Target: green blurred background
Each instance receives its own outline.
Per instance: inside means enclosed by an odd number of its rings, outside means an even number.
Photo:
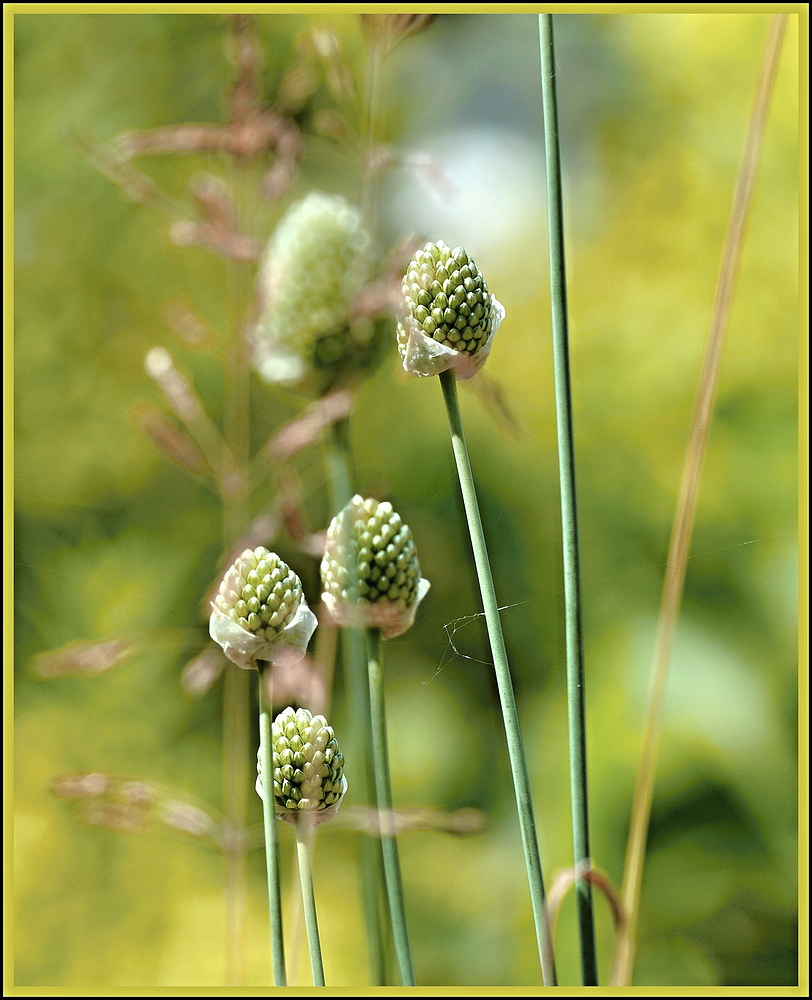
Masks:
[[[222,121],[230,75],[225,18],[215,14],[15,13],[16,613],[14,932],[16,985],[90,990],[219,986],[224,979],[222,860],[212,847],[156,824],[140,834],[93,828],[48,790],[54,775],[95,771],[142,778],[220,808],[222,680],[199,699],[181,690],[181,669],[207,641],[199,606],[221,554],[221,508],[213,492],[161,459],[130,425],[131,406],[159,398],[142,365],[151,346],[168,346],[219,422],[222,399],[222,355],[184,349],[162,318],[165,300],[181,295],[219,332],[228,324],[226,267],[208,250],[172,246],[163,217],[127,202],[78,152],[76,132],[107,142],[123,130],[190,121]],[[575,430],[581,526],[593,858],[619,884],[659,597],[685,442],[740,150],[768,21],[766,14],[557,14],[556,18],[570,289]],[[638,985],[782,985],[797,982],[797,662],[798,22],[792,14],[785,39],[721,375],[666,710],[640,921]],[[419,227],[423,237],[465,244],[508,311],[486,370],[501,381],[524,434],[511,440],[467,392],[462,402],[527,747],[546,878],[571,863],[559,511],[552,379],[537,24],[533,13],[442,16],[390,59],[385,138],[399,149],[432,154],[453,185],[440,196],[402,169],[384,181],[383,242]],[[360,391],[353,433],[359,487],[385,493],[412,528],[431,591],[411,632],[387,644],[387,690],[395,803],[483,811],[485,830],[468,838],[424,830],[401,837],[401,858],[418,982],[438,986],[534,986],[539,980],[530,907],[493,674],[480,618],[447,635],[445,624],[480,611],[437,380],[405,380],[393,351]],[[319,838],[315,872],[327,983],[339,987],[368,983],[355,860],[358,834],[325,826]],[[266,93],[278,86],[300,32],[326,23],[336,33],[360,82],[365,40],[356,16],[335,9],[259,16]],[[70,642],[154,629],[172,631],[163,646],[100,675],[38,680],[33,657]],[[296,185],[253,226],[263,240],[287,205],[315,187],[358,197],[357,167],[323,138],[313,138]],[[250,854],[244,983],[265,986],[271,977],[262,850]],[[228,173],[223,158],[179,155],[142,163],[178,199],[198,172]],[[321,450],[316,445],[295,461],[311,526],[324,527],[329,515]],[[292,400],[253,382],[251,400],[253,446],[298,410]],[[557,932],[560,980],[579,982],[573,901],[566,900]],[[317,600],[316,568],[282,535],[276,547],[302,573],[311,604]],[[607,906],[596,898],[601,974],[605,983],[612,941]],[[340,738],[347,713],[339,666],[331,718]],[[321,87],[298,118],[305,132],[329,98]],[[293,852],[286,834],[282,854],[286,906]],[[252,512],[272,500],[272,479],[252,496]]]

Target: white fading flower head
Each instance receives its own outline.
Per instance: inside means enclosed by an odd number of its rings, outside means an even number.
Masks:
[[[413,624],[417,608],[431,586],[422,576],[412,533],[389,503],[356,495],[332,521],[328,531],[325,553],[321,565],[323,600],[333,618],[339,625],[380,628],[384,639],[399,635]]]
[[[273,663],[294,662],[302,659],[317,623],[304,598],[300,579],[279,556],[261,547],[245,550],[226,573],[212,606],[209,629],[211,637],[221,646],[226,656],[239,666],[246,668],[256,667],[259,660]]]
[[[307,374],[317,343],[322,339],[345,331],[351,320],[353,303],[360,290],[369,281],[373,264],[372,241],[365,227],[359,210],[342,197],[314,191],[291,207],[275,229],[261,261],[258,276],[259,318],[253,332],[254,358],[258,373],[268,382],[294,384]],[[336,350],[332,343],[327,350]]]
[[[403,305],[397,331],[398,347],[405,370],[419,376],[431,376],[453,368],[456,379],[469,379],[481,368],[489,354],[493,339],[505,314],[504,308],[489,291],[478,267],[461,246],[451,250],[443,241],[428,244],[411,259],[402,282]]]

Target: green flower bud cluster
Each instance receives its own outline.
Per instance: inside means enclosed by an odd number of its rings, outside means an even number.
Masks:
[[[247,549],[235,562],[222,581],[214,603],[219,610],[244,629],[270,641],[293,620],[303,599],[301,582],[298,577],[279,556],[260,546],[253,550]]]
[[[274,796],[276,804],[283,811],[319,811],[338,805],[346,789],[346,781],[343,776],[344,758],[338,747],[334,731],[322,715],[312,716],[308,709],[287,707],[275,720],[272,725]],[[261,762],[258,757],[258,771],[261,779]]]
[[[356,496],[333,520],[328,531],[327,546],[321,566],[323,590],[336,601],[346,603],[394,601],[403,608],[410,608],[416,601],[421,577],[419,561],[411,531],[388,502],[381,502]]]
[[[310,347],[315,339],[344,328],[348,324],[354,298],[370,277],[372,262],[372,244],[359,211],[342,197],[313,192],[289,210],[277,227],[260,268],[260,291],[267,305],[267,311],[260,320],[261,333],[272,340],[281,341],[300,351]]]
[[[461,246],[452,250],[440,240],[437,244],[429,243],[412,258],[402,282],[403,294],[412,320],[425,335],[455,351],[468,355],[474,355],[487,343],[493,328],[491,295],[479,269]],[[398,338],[401,354],[405,351],[409,333],[402,323],[398,324]]]

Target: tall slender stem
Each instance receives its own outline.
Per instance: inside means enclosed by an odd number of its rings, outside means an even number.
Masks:
[[[522,839],[544,984],[548,986],[557,985],[556,972],[549,925],[545,905],[544,885],[526,762],[513,689],[489,561],[457,396],[456,379],[452,369],[439,375],[443,390],[452,442],[480,588],[501,703]]]
[[[374,151],[381,138],[385,83],[386,43],[374,33],[368,40],[364,82],[362,131],[363,151],[360,198],[360,207],[365,226],[374,240],[377,236],[380,171],[374,162]],[[385,939],[389,942],[383,898],[385,878],[382,845],[376,839],[364,838],[360,844],[363,900],[363,908],[373,982],[382,986],[387,984],[387,954]],[[371,744],[369,694],[363,636],[359,630],[344,628],[342,632],[344,659],[348,666],[348,677],[357,699],[353,701],[357,712],[353,728],[356,738],[363,738],[366,802],[375,803],[375,779],[371,756],[367,751]],[[335,452],[342,456],[348,471],[351,466],[347,420],[334,424],[334,441],[339,445]],[[349,474],[345,480],[345,494],[336,509],[341,510],[352,497]]]
[[[588,813],[585,701],[580,563],[568,337],[568,326],[562,194],[552,14],[539,14],[542,91],[543,99],[550,259],[554,370],[558,439],[563,553],[571,800],[578,923],[580,937],[582,982],[586,986],[598,986],[598,976],[593,906],[591,883],[579,875],[591,866]]]
[[[333,513],[337,513],[351,500],[353,493],[353,477],[349,419],[345,417],[330,426],[328,444],[325,457],[329,478],[328,483]]]
[[[223,709],[223,782],[224,814],[228,831],[225,845],[224,869],[226,981],[229,985],[241,985],[243,980],[243,948],[245,920],[246,859],[245,832],[247,826],[249,777],[248,722],[248,672],[227,661],[224,674]]]
[[[380,141],[381,125],[381,110],[384,98],[386,49],[381,39],[377,36],[370,39],[368,44],[364,95],[364,111],[363,134],[365,162],[362,175],[361,208],[365,223],[370,233],[375,234],[377,226],[377,212],[380,171],[374,166],[371,158],[376,145]]]
[[[312,826],[308,816],[298,816],[296,823],[296,833],[298,866],[302,895],[302,899],[313,981],[314,986],[321,987],[325,986],[325,982],[316,910],[311,861]]]
[[[248,823],[248,791],[250,787],[249,708],[248,678],[245,671],[229,662],[224,674],[223,723],[223,785],[224,813],[229,835],[224,863],[226,983],[233,986],[242,985],[246,882],[246,831]],[[244,486],[249,457],[249,376],[243,332],[243,318],[251,290],[250,276],[244,264],[230,260],[227,271],[227,294],[229,309],[229,330],[225,353],[224,414],[224,440],[236,464],[237,475],[234,481],[224,481],[223,537],[225,549],[229,548],[244,530],[247,519],[246,493]],[[235,204],[240,217],[245,209],[246,194],[244,169],[234,164]]]
[[[371,628],[366,630],[367,651],[372,730],[372,750],[385,879],[397,961],[403,986],[415,986],[416,982],[406,922],[400,867],[394,825],[385,710],[382,652],[382,641],[380,629]]]
[[[375,778],[370,750],[372,743],[370,716],[370,696],[363,634],[359,629],[341,628],[342,652],[349,697],[351,740],[355,750],[353,757],[363,777],[360,796],[364,803],[371,804],[376,801]],[[362,887],[362,903],[373,984],[386,985],[386,957],[380,917],[380,897],[384,881],[381,843],[365,836],[360,843],[360,863]],[[352,498],[352,461],[348,417],[330,426],[326,457],[333,512],[338,514]]]
[[[287,986],[285,965],[278,853],[278,842],[274,796],[272,740],[272,697],[266,686],[270,681],[270,667],[260,664],[259,677],[259,724],[264,832],[270,921],[270,936],[274,986]]]
[[[787,18],[786,12],[772,16],[767,37],[734,194],[686,452],[665,573],[639,768],[637,773],[622,887],[625,922],[618,936],[613,961],[611,985],[629,986],[633,976],[636,934],[642,876],[656,768],[659,729],[666,689],[672,648],[682,596],[699,489],[701,469],[708,438],[727,322],[744,241],[746,222],[754,188],[764,131]]]

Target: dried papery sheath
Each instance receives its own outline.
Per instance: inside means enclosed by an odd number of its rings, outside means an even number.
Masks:
[[[421,376],[431,376],[452,368],[458,379],[469,379],[481,368],[490,352],[493,339],[505,314],[504,308],[489,291],[478,267],[462,247],[451,249],[440,240],[437,244],[429,243],[412,258],[402,282],[403,306],[397,329],[398,347],[405,371]]]
[[[344,758],[338,747],[334,731],[322,715],[312,715],[307,709],[287,707],[272,724],[274,801],[277,816],[291,823],[295,823],[299,815],[305,813],[312,824],[317,825],[335,815],[347,789],[347,781],[343,774]],[[261,756],[258,755],[257,793],[263,798]]]
[[[371,275],[373,262],[372,243],[359,211],[342,197],[313,192],[289,210],[277,227],[262,258],[258,275],[259,319],[253,332],[254,362],[259,375],[270,383],[296,384],[306,377],[313,366],[339,362],[349,345],[344,343],[352,318],[354,300]]]
[[[332,521],[328,531],[325,552],[321,566],[323,599],[334,620],[340,625],[380,629],[384,638],[393,638],[412,626],[417,608],[431,585],[422,576],[411,531],[388,502],[379,502],[356,495]]]
[[[256,667],[259,660],[273,663],[294,662],[302,659],[317,623],[304,598],[300,579],[277,555],[260,546],[252,550],[247,548],[225,575],[212,606],[209,634],[222,648],[227,657],[239,666],[246,668]]]

